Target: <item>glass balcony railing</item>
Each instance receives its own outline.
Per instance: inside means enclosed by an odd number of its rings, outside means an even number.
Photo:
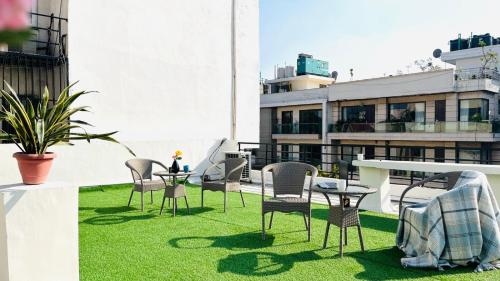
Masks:
[[[320,123],[295,123],[291,124],[275,124],[273,127],[272,133],[275,134],[322,134],[322,124]]]
[[[485,79],[500,80],[500,76],[499,72],[495,69],[483,68],[469,68],[467,69],[459,69],[455,71],[455,73],[454,77],[456,81],[465,80]]]
[[[466,132],[489,133],[500,133],[500,122],[496,121],[488,122],[490,121],[478,122],[457,121],[455,122],[437,122],[433,123],[411,122],[364,123],[355,123],[333,124],[329,124],[329,133],[361,133],[370,132],[393,133],[447,133]]]

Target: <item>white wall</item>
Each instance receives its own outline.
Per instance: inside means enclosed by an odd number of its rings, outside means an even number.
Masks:
[[[81,103],[92,107],[93,113],[80,117],[96,126],[95,132],[120,131],[115,137],[128,145],[141,157],[158,159],[170,165],[172,153],[178,148],[185,152],[184,162],[195,168],[205,159],[209,150],[223,138],[230,138],[231,128],[231,0],[208,1],[202,0],[149,0],[146,5],[143,1],[129,0],[87,0],[69,2],[69,51],[70,81],[80,81],[75,89],[97,90],[101,93],[82,98]],[[259,83],[258,0],[236,0],[236,13],[237,141],[259,141]],[[81,143],[73,147],[60,146],[52,149],[60,154],[52,170],[50,180],[70,180],[82,184],[108,183],[129,181],[130,174],[122,162],[131,157],[121,146],[98,142],[91,144]],[[19,181],[14,161],[10,158],[13,147],[2,145],[0,149],[0,156],[5,162],[7,173],[1,172],[0,183]]]

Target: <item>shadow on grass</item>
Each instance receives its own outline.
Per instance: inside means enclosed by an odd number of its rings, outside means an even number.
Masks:
[[[396,233],[398,223],[398,219],[396,217],[392,218],[388,217],[383,217],[371,214],[368,212],[360,210],[359,215],[362,227],[364,228],[368,228],[380,231],[392,233]],[[320,219],[325,221],[326,226],[326,221],[328,216],[329,210],[328,208],[316,208],[312,210],[312,217],[316,219]]]
[[[94,225],[111,225],[125,223],[132,221],[152,219],[153,218],[157,216],[150,214],[149,214],[134,216],[129,216],[113,214],[108,214],[106,215],[102,215],[93,217],[83,220],[83,223]]]
[[[268,252],[249,252],[234,254],[232,254],[223,259],[219,260],[218,268],[218,272],[223,273],[224,271],[246,276],[267,276],[279,274],[288,271],[298,262],[304,262],[322,259],[323,258],[313,251],[302,252],[284,255]]]
[[[260,232],[251,232],[247,233],[244,233],[226,236],[212,236],[208,237],[196,236],[175,238],[168,241],[171,246],[175,248],[190,249],[197,249],[213,247],[235,250],[239,249],[244,250],[258,249],[272,246],[274,240],[274,236],[267,236],[266,240],[262,240]]]
[[[412,278],[418,278],[431,277],[439,275],[446,275],[449,277],[454,274],[467,273],[471,273],[474,268],[472,267],[464,267],[449,269],[443,272],[436,269],[428,268],[403,268],[399,260],[405,255],[396,247],[392,247],[388,248],[369,250],[364,253],[352,253],[348,256],[355,258],[357,262],[363,266],[365,270],[362,272],[358,273],[354,276],[356,279],[369,280],[398,280]],[[386,267],[386,271],[382,269]]]

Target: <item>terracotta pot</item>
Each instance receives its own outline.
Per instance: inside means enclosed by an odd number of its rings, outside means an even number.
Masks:
[[[48,153],[40,155],[36,154],[32,154],[20,153],[13,153],[13,157],[17,160],[20,173],[24,184],[28,184],[32,185],[41,184],[45,182],[50,171],[52,164],[53,159],[56,157],[56,153]]]

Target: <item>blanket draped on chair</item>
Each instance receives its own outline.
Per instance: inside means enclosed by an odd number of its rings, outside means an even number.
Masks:
[[[396,240],[397,246],[408,256],[400,260],[404,267],[433,267],[442,270],[444,266],[467,265],[473,263],[478,265],[475,270],[479,272],[485,270],[500,268],[500,228],[499,209],[493,193],[485,175],[476,171],[464,171],[455,185],[451,190],[438,196],[427,203],[423,203],[406,206],[401,210]]]

